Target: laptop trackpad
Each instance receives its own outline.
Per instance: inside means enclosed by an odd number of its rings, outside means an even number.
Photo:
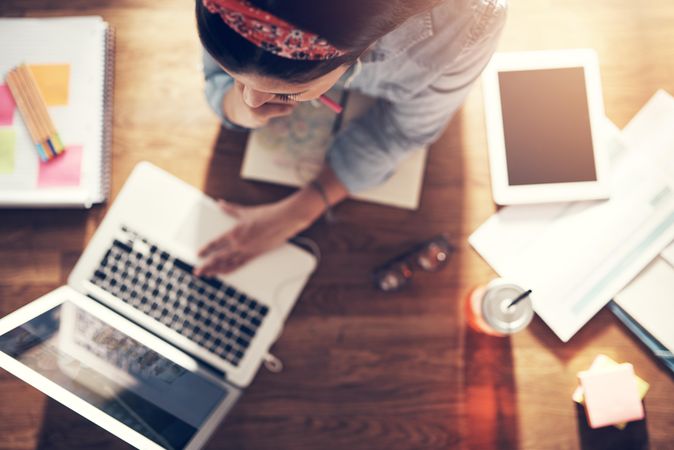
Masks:
[[[181,247],[196,251],[215,238],[220,236],[235,225],[235,220],[228,216],[220,210],[216,203],[209,199],[205,199],[196,203],[185,217],[175,237]]]

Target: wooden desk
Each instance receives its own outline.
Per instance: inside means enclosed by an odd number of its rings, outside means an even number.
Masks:
[[[252,386],[211,440],[208,449],[406,449],[491,448],[562,449],[607,447],[617,433],[589,433],[569,397],[576,384],[575,372],[588,367],[595,355],[602,352],[621,361],[630,361],[652,386],[645,400],[648,421],[631,425],[618,448],[674,448],[674,385],[671,377],[609,312],[603,310],[567,344],[562,344],[540,320],[508,341],[473,334],[465,328],[460,304],[468,289],[493,277],[491,269],[467,246],[467,236],[495,210],[490,196],[480,89],[475,90],[430,154],[420,211],[410,212],[349,201],[336,210],[342,222],[331,227],[319,222],[305,233],[319,243],[325,258],[291,316],[274,351],[287,365],[280,375],[261,370]],[[113,199],[137,161],[149,160],[214,195],[245,203],[269,202],[289,193],[288,189],[239,180],[238,173],[246,135],[221,132],[203,97],[192,1],[107,0],[4,0],[0,6],[2,16],[101,15],[117,29],[117,57],[115,90]],[[621,128],[659,87],[674,92],[674,3],[669,0],[626,1],[616,0],[546,2],[538,0],[513,0],[501,50],[592,47],[599,52],[607,115]],[[85,211],[0,211],[0,314],[5,314],[62,284],[108,206]],[[0,375],[0,449],[53,449],[126,448],[111,436],[3,371]],[[458,248],[448,268],[436,275],[418,275],[406,292],[386,296],[371,289],[369,269],[416,241],[439,232],[449,232]]]

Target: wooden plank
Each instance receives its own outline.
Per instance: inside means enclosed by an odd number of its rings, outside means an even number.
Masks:
[[[420,210],[412,212],[349,201],[335,209],[340,221],[330,226],[321,220],[302,234],[318,242],[324,257],[273,350],[287,366],[280,375],[263,370],[207,446],[213,449],[420,449],[549,449],[602,448],[613,436],[589,432],[570,398],[577,371],[586,368],[598,352],[634,364],[638,373],[652,385],[645,401],[648,420],[633,426],[613,448],[640,448],[631,437],[646,434],[652,448],[668,448],[674,439],[674,391],[670,374],[606,310],[600,313],[567,344],[562,344],[540,320],[507,341],[474,334],[464,326],[462,300],[471,287],[489,280],[494,274],[466,243],[467,236],[495,210],[490,191],[480,83],[430,153]],[[237,178],[247,134],[222,131],[203,99],[199,44],[194,27],[193,3],[176,0],[158,3],[147,0],[95,1],[4,0],[0,5],[1,16],[44,16],[100,14],[117,29],[117,46],[113,143],[113,199],[137,162],[147,159],[213,195],[246,204],[273,202],[292,190]],[[652,0],[646,4],[624,0],[544,2],[537,0],[511,1],[509,15],[499,49],[513,50],[593,46],[599,53],[607,115],[622,127],[659,87],[674,93],[674,3],[668,0]],[[62,284],[108,208],[107,204],[88,211],[2,211],[0,223],[0,314],[4,315]],[[0,370],[0,449],[128,448],[119,441],[8,374]],[[446,269],[436,274],[417,274],[406,290],[389,296],[372,290],[370,270],[415,242],[441,232],[447,232],[458,248]]]
[[[35,250],[14,250],[10,251],[0,250],[0,285],[58,284],[62,278],[60,259],[60,252],[52,250],[33,249]]]

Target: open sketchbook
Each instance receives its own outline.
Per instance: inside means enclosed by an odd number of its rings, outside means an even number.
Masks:
[[[294,186],[301,186],[312,180],[320,170],[331,142],[337,116],[334,112],[324,106],[316,106],[306,102],[299,105],[290,116],[274,119],[265,127],[254,131],[250,134],[241,172],[243,178]],[[427,148],[412,151],[406,160],[402,161],[394,175],[381,185],[351,197],[359,200],[368,201],[408,209],[418,209],[427,152]],[[346,125],[350,120],[363,114],[372,103],[372,99],[356,93],[350,93],[341,120],[342,126]]]
[[[114,37],[111,30],[101,17],[41,18],[25,18],[0,19],[0,207],[89,207],[106,199],[109,187],[111,111]],[[23,63],[27,64],[32,72],[45,99],[50,114],[66,148],[65,152],[53,161],[42,163],[4,80],[9,69]]]

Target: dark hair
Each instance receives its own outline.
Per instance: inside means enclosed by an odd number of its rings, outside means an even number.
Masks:
[[[317,78],[345,64],[352,64],[374,42],[401,24],[409,17],[431,7],[437,1],[429,0],[249,0],[253,5],[274,15],[300,28],[325,38],[328,42],[346,53],[333,59],[317,61],[294,60],[277,56],[254,45],[228,26],[218,14],[210,13],[203,5],[202,0],[196,0],[196,17],[200,39],[208,53],[226,69],[239,73],[254,73],[297,83],[304,83]]]

